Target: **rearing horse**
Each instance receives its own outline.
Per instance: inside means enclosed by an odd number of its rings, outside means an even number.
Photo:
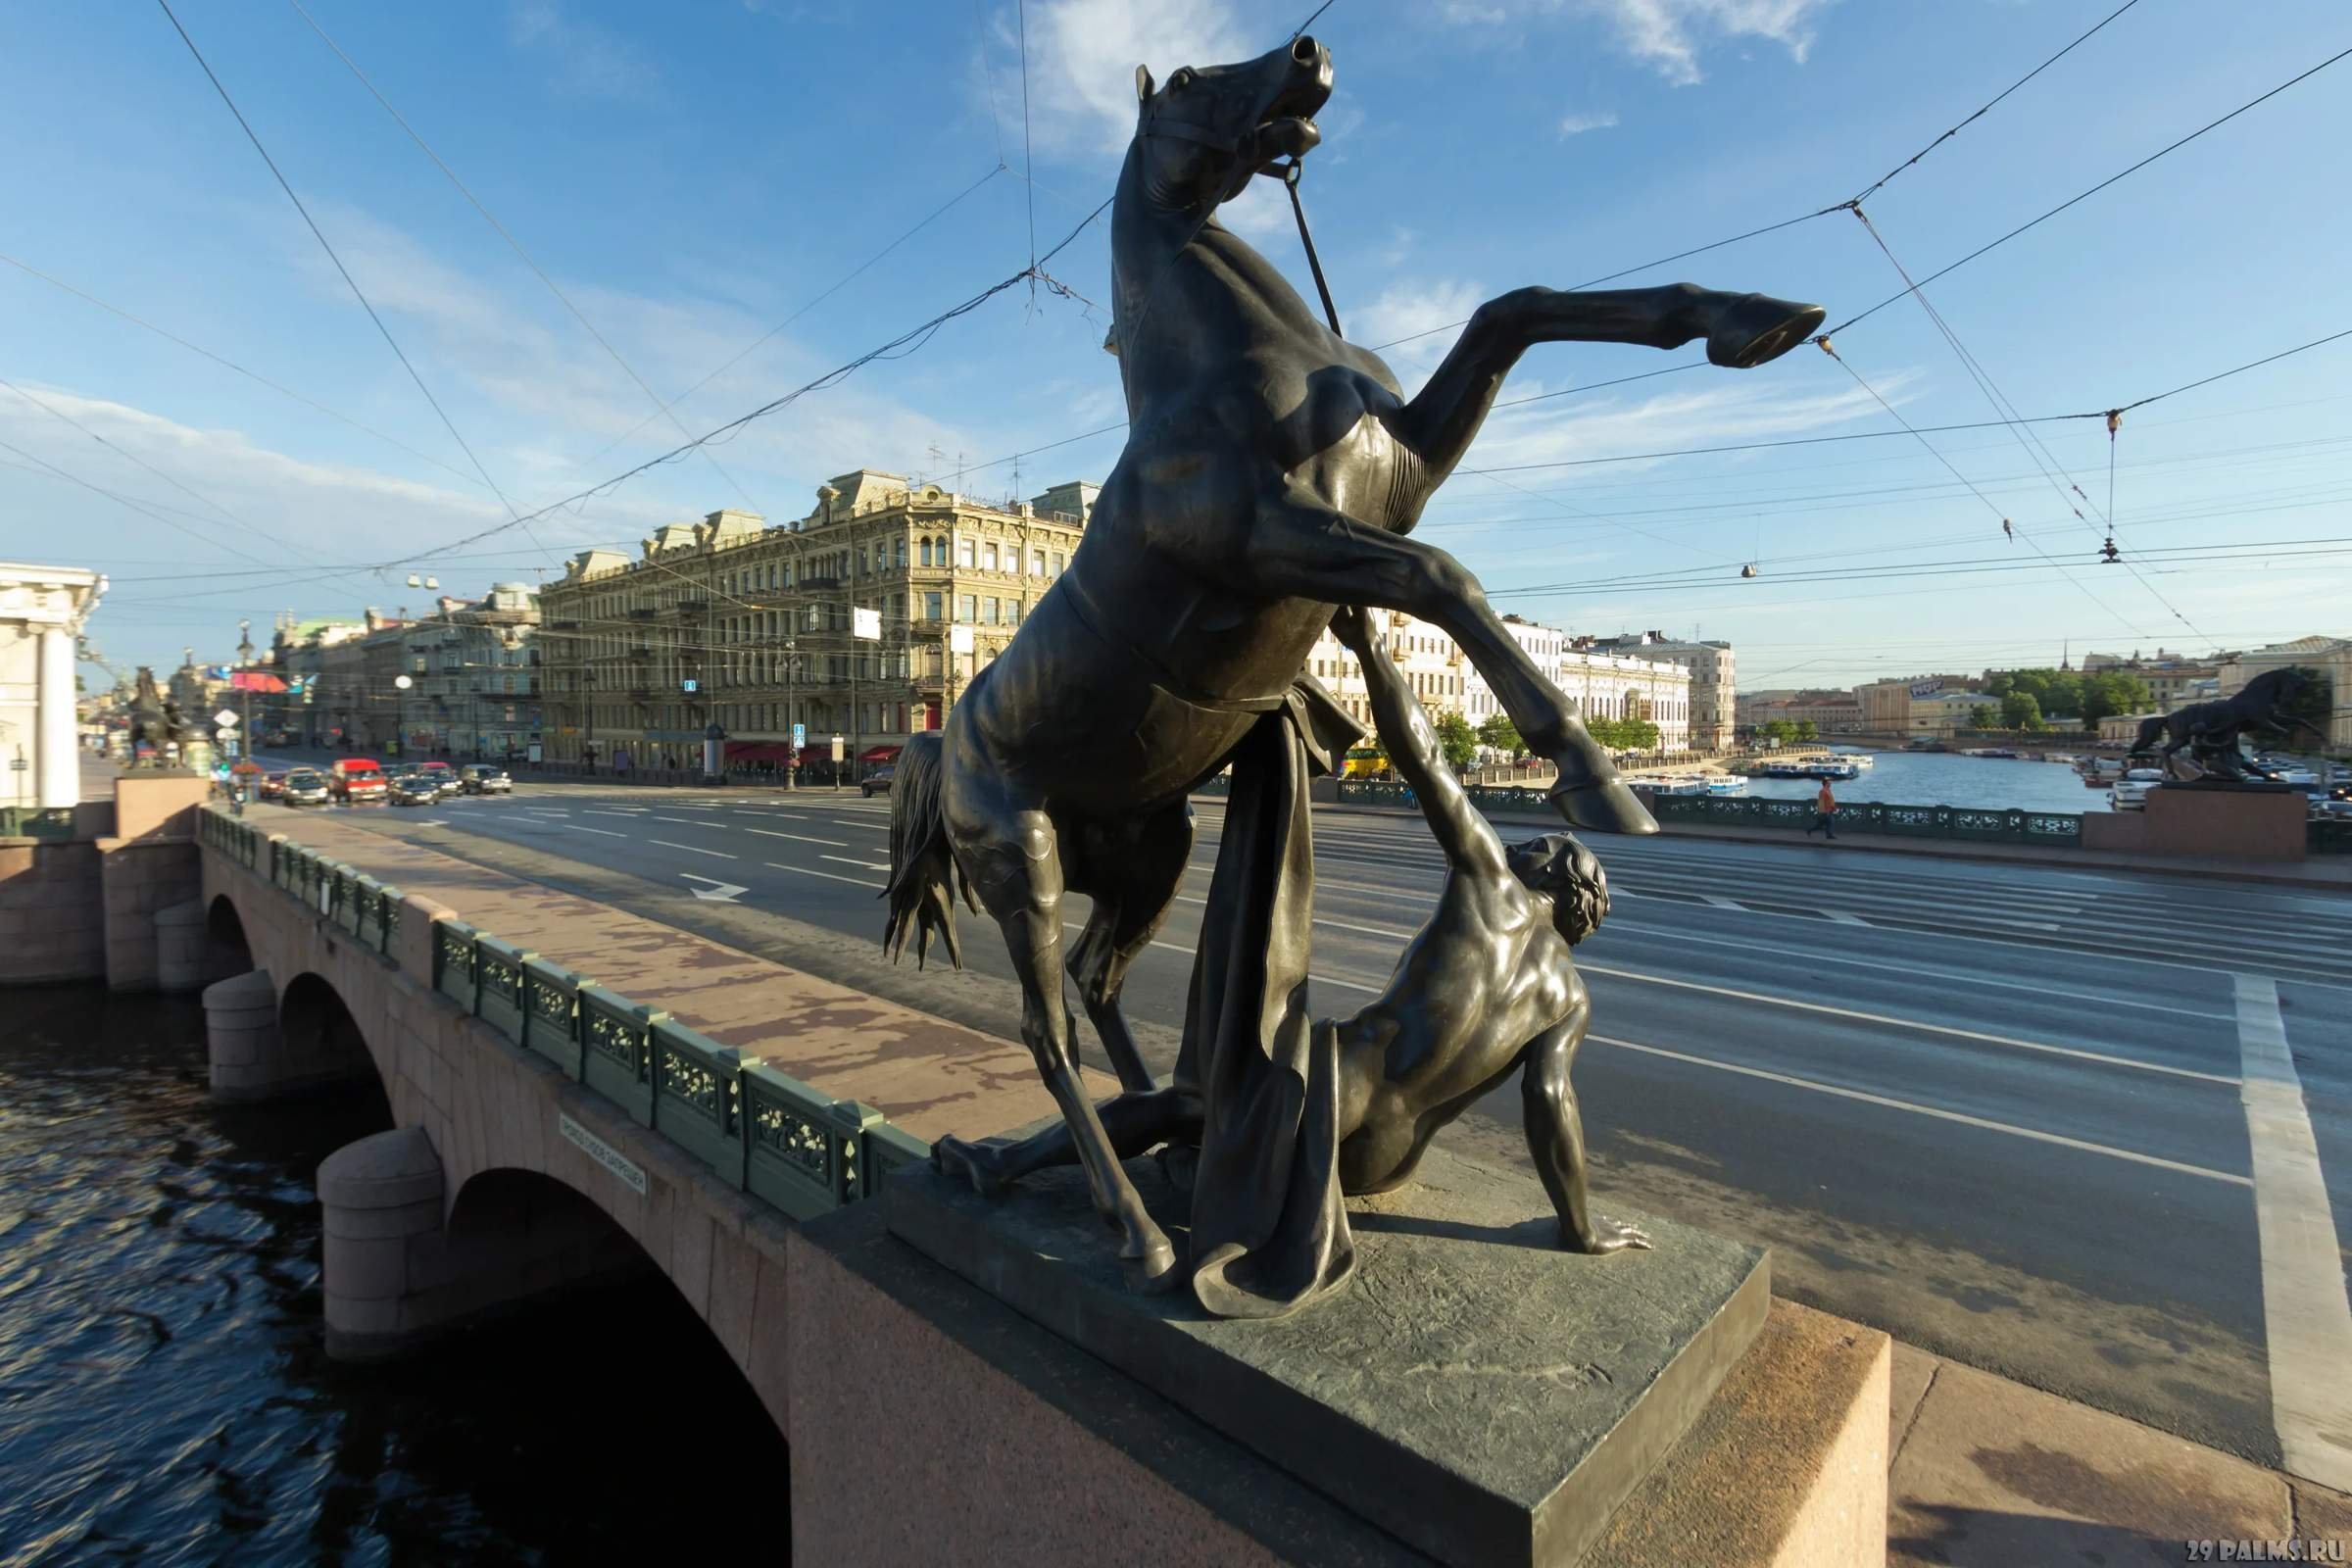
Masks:
[[[1674,348],[1702,336],[1714,364],[1745,368],[1776,357],[1819,326],[1819,308],[1682,286],[1577,293],[1526,288],[1484,304],[1424,391],[1407,401],[1385,363],[1328,330],[1280,273],[1213,215],[1280,157],[1301,158],[1321,139],[1312,119],[1333,90],[1329,51],[1303,36],[1250,63],[1176,71],[1162,87],[1138,68],[1139,125],[1117,186],[1112,233],[1115,338],[1132,433],[1099,497],[1079,551],[1005,650],[952,708],[943,733],[913,737],[895,786],[888,947],[941,932],[954,956],[953,898],[960,885],[1002,927],[1023,990],[1022,1035],[1073,1134],[1097,1207],[1121,1234],[1121,1254],[1149,1284],[1170,1275],[1173,1252],[1127,1180],[1080,1079],[1062,989],[1064,894],[1090,894],[1094,911],[1066,960],[1125,1089],[1152,1087],[1117,1006],[1122,976],[1166,919],[1194,847],[1188,792],[1226,765],[1254,725],[1286,705],[1301,715],[1321,697],[1301,671],[1336,603],[1399,610],[1443,627],[1492,686],[1531,750],[1559,766],[1554,804],[1573,825],[1653,833],[1656,828],[1569,708],[1489,608],[1475,578],[1446,553],[1404,537],[1475,437],[1507,371],[1534,342],[1589,340]]]

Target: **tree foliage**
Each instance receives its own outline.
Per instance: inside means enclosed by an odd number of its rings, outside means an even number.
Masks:
[[[1801,743],[1816,742],[1819,738],[1819,731],[1816,722],[1809,719],[1795,721],[1794,739]]]
[[[1476,758],[1478,737],[1464,716],[1459,711],[1446,711],[1436,717],[1435,726],[1443,755],[1449,765],[1457,771],[1468,767]]]
[[[1656,749],[1659,737],[1659,729],[1655,722],[1647,719],[1596,717],[1588,720],[1588,729],[1603,747],[1613,751],[1644,751]]]
[[[2014,686],[2002,699],[2001,713],[2004,727],[2015,730],[2035,731],[2045,728],[2040,704],[2033,692]]]
[[[2086,727],[2094,727],[2104,718],[2149,711],[2153,703],[2146,684],[2134,676],[2119,671],[2103,671],[2084,677],[2082,683],[2080,713]]]
[[[1498,713],[1485,720],[1477,729],[1477,738],[1483,744],[1516,759],[1527,755],[1527,748],[1509,715]]]

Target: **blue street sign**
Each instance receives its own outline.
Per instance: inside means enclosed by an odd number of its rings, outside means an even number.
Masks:
[[[807,741],[807,727],[805,723],[795,723],[792,727],[792,745],[796,751],[806,747]]]

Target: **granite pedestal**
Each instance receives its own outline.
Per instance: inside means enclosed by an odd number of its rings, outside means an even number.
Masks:
[[[1414,1185],[1349,1204],[1359,1260],[1355,1278],[1338,1296],[1280,1322],[1214,1320],[1184,1293],[1142,1297],[1125,1288],[1110,1241],[1074,1170],[1031,1177],[998,1200],[923,1168],[894,1177],[882,1200],[890,1234],[1102,1364],[1103,1379],[1140,1385],[1229,1444],[1255,1454],[1290,1487],[1305,1487],[1422,1558],[1465,1567],[1576,1563],[1694,1423],[1764,1323],[1771,1302],[1765,1252],[1668,1221],[1642,1218],[1656,1249],[1590,1258],[1558,1250],[1552,1210],[1531,1173],[1488,1168],[1433,1151]],[[1148,1204],[1181,1248],[1185,1201],[1150,1160],[1128,1166]]]

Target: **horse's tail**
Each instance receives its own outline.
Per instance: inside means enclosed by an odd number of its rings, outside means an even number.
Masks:
[[[2152,715],[2143,719],[2129,755],[2136,756],[2151,753],[2154,749],[2155,743],[2164,736],[2167,721],[2163,715]]]
[[[937,930],[956,968],[962,966],[953,906],[959,890],[969,903],[973,896],[946,839],[941,796],[944,779],[943,736],[938,730],[911,735],[900,755],[891,790],[890,876],[884,894],[890,906],[882,946],[894,962],[901,956],[909,933],[916,938],[918,968],[924,964],[931,936]]]

